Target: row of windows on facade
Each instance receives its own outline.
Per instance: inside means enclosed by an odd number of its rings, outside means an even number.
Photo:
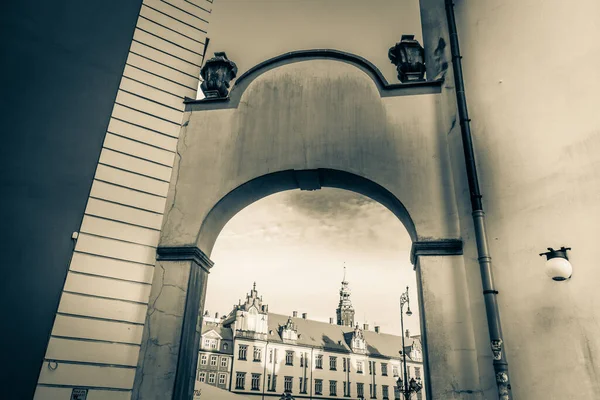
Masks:
[[[245,390],[246,372],[237,372],[235,390]],[[260,391],[261,373],[251,373],[251,390]],[[268,375],[267,386],[267,391],[276,392],[276,385],[277,375]],[[314,389],[315,395],[324,395],[323,388],[323,379],[314,379]],[[293,392],[293,377],[289,376],[284,376],[284,392]],[[338,381],[334,380],[329,380],[329,396],[338,396]],[[301,394],[307,394],[307,378],[299,377],[299,386]],[[365,383],[356,383],[356,395],[359,397],[364,397]],[[377,384],[369,384],[369,395],[371,399],[377,399]],[[343,396],[348,397],[352,397],[351,386],[347,382],[343,382]],[[389,399],[389,385],[382,385],[381,388],[382,399]],[[393,386],[395,399],[400,399],[400,392]],[[422,398],[422,394],[418,392],[417,399],[419,400]]]
[[[225,373],[222,373],[218,374],[218,385],[226,385],[226,375]],[[215,373],[208,373],[208,383],[212,385],[216,383],[217,374]],[[203,371],[201,371],[198,375],[198,381],[203,383],[207,382],[207,373]]]
[[[294,366],[295,351],[286,351],[285,365]],[[247,345],[239,345],[238,358],[240,360],[246,360],[248,347]],[[253,352],[253,361],[262,361],[262,348],[258,347],[254,347]],[[337,370],[337,356],[329,356],[329,370]],[[323,369],[323,355],[316,355],[315,362],[315,369]],[[368,361],[369,371],[370,375],[376,374],[376,361]],[[388,363],[380,362],[382,376],[388,376]],[[304,353],[301,353],[300,358],[300,366],[304,367],[305,362],[308,367],[308,359]],[[351,367],[348,359],[343,356],[343,371],[345,371]],[[363,361],[357,361],[356,372],[362,374],[363,372]],[[392,366],[393,370],[393,376],[398,377],[398,366]],[[269,363],[273,363],[273,351],[272,348],[269,352]],[[420,378],[420,368],[415,366],[415,376]]]
[[[205,338],[203,344],[204,342],[203,348],[208,349],[218,349],[218,341],[217,339]],[[228,346],[227,342],[223,343],[223,350],[227,350]]]
[[[200,364],[203,365],[208,365],[208,355],[206,354],[201,354],[200,357]],[[217,366],[218,362],[218,356],[216,355],[211,355],[210,358],[210,366]],[[228,357],[221,357],[220,360],[220,366],[225,368],[228,367]]]

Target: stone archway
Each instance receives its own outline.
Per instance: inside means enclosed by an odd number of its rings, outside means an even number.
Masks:
[[[315,51],[302,55],[292,53],[251,70],[254,79],[232,89],[231,98],[218,101],[190,102],[178,146],[178,155],[170,188],[133,394],[134,399],[187,399],[192,390],[207,277],[212,264],[209,258],[215,241],[223,225],[243,207],[269,194],[291,189],[315,190],[323,186],[342,188],[366,195],[390,209],[404,224],[413,240],[412,259],[416,269],[419,290],[428,392],[432,399],[463,398],[465,392],[456,388],[470,388],[471,398],[481,398],[485,382],[480,382],[473,324],[466,286],[465,269],[445,132],[440,131],[436,108],[439,82],[391,86],[377,78],[380,74],[367,62],[346,53],[342,59],[339,52]]]

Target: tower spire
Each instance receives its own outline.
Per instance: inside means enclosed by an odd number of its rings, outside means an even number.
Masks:
[[[337,322],[338,325],[347,326],[354,326],[354,316],[355,312],[352,306],[350,298],[351,291],[346,280],[346,267],[344,262],[343,270],[344,269],[342,285],[339,292],[340,296],[339,304],[336,310]]]

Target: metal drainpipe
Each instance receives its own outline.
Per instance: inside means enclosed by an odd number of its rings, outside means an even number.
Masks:
[[[451,51],[456,89],[457,104],[460,121],[462,141],[468,180],[478,255],[490,337],[494,358],[493,362],[500,400],[511,400],[512,396],[508,370],[508,364],[505,357],[505,353],[502,349],[503,344],[500,318],[496,296],[498,292],[494,286],[491,258],[487,241],[485,221],[485,216],[482,205],[482,196],[479,188],[469,119],[468,115],[461,60],[454,10],[453,0],[445,0],[445,5],[448,24]]]

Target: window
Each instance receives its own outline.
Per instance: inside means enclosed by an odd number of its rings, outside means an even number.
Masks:
[[[253,390],[260,390],[260,380],[261,374],[256,373],[252,373],[251,388]]]
[[[414,367],[414,370],[415,378],[421,378],[420,367]]]
[[[399,387],[394,387],[394,398],[395,400],[399,400],[401,399],[400,392],[398,388]]]
[[[223,350],[227,350],[228,348],[228,344],[227,343],[223,343]]]
[[[240,345],[239,348],[238,359],[241,360],[246,360],[247,348],[249,347],[246,345]]]
[[[210,348],[213,349],[217,349],[217,341],[216,339],[212,339],[210,343]]]
[[[213,355],[212,357],[211,355],[210,361],[210,365],[212,366],[216,366],[217,364],[217,358],[219,358],[215,355]]]
[[[343,361],[343,371],[346,372],[346,359],[344,356]],[[345,393],[345,390],[344,391]]]
[[[270,374],[268,374],[267,379],[267,389],[268,391],[272,391],[273,390],[272,387],[272,375]]]
[[[398,373],[398,367],[396,366],[394,366],[392,367],[393,371],[393,375],[394,377],[398,377],[399,376]]]
[[[219,385],[225,385],[226,383],[226,374],[221,373],[220,375],[219,373]]]
[[[387,368],[387,363],[381,363],[381,373],[383,376],[387,376],[388,375]]]
[[[322,393],[323,387],[322,389],[323,380],[321,379],[315,379],[315,394],[319,395],[323,394]]]
[[[253,360],[254,361],[261,361],[262,359],[262,349],[259,347],[254,347]]]
[[[209,375],[208,382],[209,384],[214,385],[216,380],[216,374],[214,373],[210,373]]]
[[[293,365],[294,352],[292,351],[286,351],[286,365]]]
[[[293,377],[289,376],[285,376],[284,387],[284,391],[287,392],[292,392],[293,382]]]
[[[221,367],[227,368],[226,367],[228,366],[228,362],[227,357],[221,357]]]
[[[357,383],[357,396],[360,397],[364,397],[364,384],[362,383]]]
[[[372,370],[372,362],[370,361],[368,361],[369,367],[369,375],[371,375],[373,371]]]
[[[337,396],[337,381],[333,380],[331,380],[329,381],[330,385],[329,386],[330,396]]]
[[[273,361],[273,350],[271,350],[273,349],[269,350],[269,363],[272,363]]]
[[[362,374],[363,372],[363,362],[361,361],[357,361],[357,373]]]
[[[317,355],[315,361],[315,368],[318,369],[322,369],[323,357],[323,355]]]
[[[344,394],[342,395],[349,397],[348,388],[348,384],[345,380],[343,383],[343,388]]]
[[[389,386],[387,385],[383,385],[382,388],[382,396],[384,400],[388,400],[389,398]]]
[[[417,392],[417,400],[422,400],[422,392]]]
[[[207,365],[208,358],[206,354],[202,354],[201,357],[201,365]]]
[[[198,381],[204,383],[206,380],[206,372],[200,372],[199,375]]]
[[[300,367],[304,367],[304,353],[301,353],[300,356]]]
[[[204,341],[204,345],[206,348],[210,347],[210,340],[209,338],[205,338]]]
[[[307,384],[308,378],[304,378],[303,383],[302,389],[301,393],[302,393],[306,394],[307,392]]]
[[[333,356],[331,356],[329,357],[330,365],[330,370],[336,370],[337,368],[337,357]]]
[[[407,366],[407,374],[410,379],[411,376],[411,367],[409,366]]]
[[[244,372],[237,372],[236,375],[236,389],[240,389],[243,390],[245,385],[245,377],[246,373]]]
[[[376,375],[376,363],[374,360],[372,363],[372,367],[373,375]]]

